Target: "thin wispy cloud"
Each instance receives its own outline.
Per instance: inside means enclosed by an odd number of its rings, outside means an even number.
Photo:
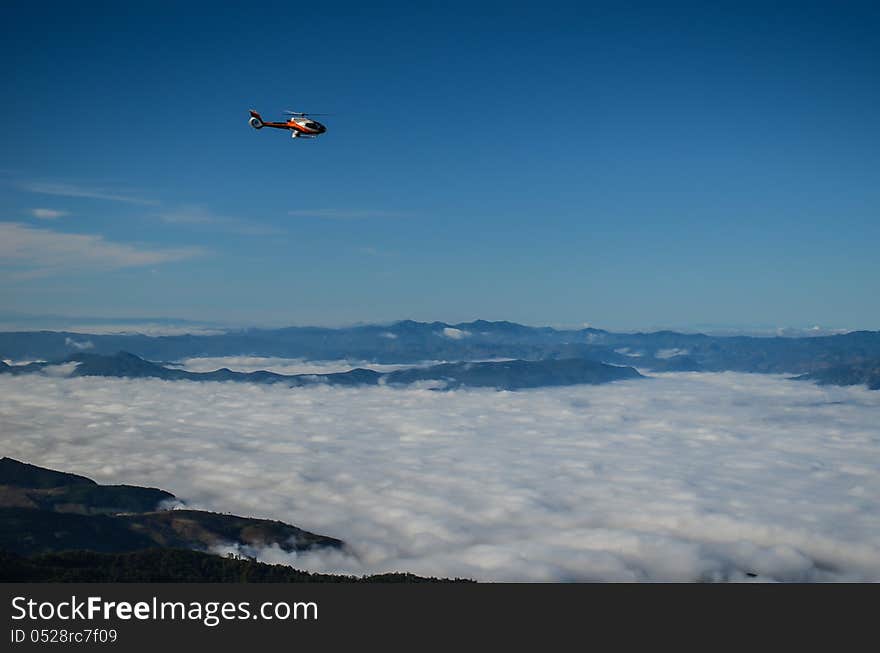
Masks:
[[[151,336],[200,335],[219,335],[226,332],[223,328],[199,325],[178,325],[146,322],[144,323],[109,324],[75,324],[64,328],[65,331],[93,335],[99,334],[110,335],[130,335],[135,334]]]
[[[355,220],[377,218],[395,218],[406,217],[407,214],[395,211],[377,210],[354,210],[344,209],[324,208],[322,209],[310,209],[294,210],[288,211],[288,215],[294,217],[310,218],[334,220]]]
[[[32,193],[55,196],[95,199],[143,205],[155,205],[160,203],[156,200],[110,189],[93,187],[69,183],[34,181],[28,181],[18,185],[21,189]]]
[[[168,211],[157,214],[157,217],[163,222],[171,224],[216,224],[217,218],[202,207],[187,207],[171,211]]]
[[[180,225],[210,226],[227,232],[245,235],[276,235],[283,232],[279,229],[270,225],[236,217],[219,215],[200,205],[185,205],[161,211],[152,216],[167,224]],[[30,181],[20,183],[19,188],[28,192],[46,195],[111,201],[148,206],[162,205],[161,201],[122,191],[60,182]],[[67,215],[67,211],[57,211],[52,209],[38,208],[30,211],[33,217],[41,219],[54,219]]]
[[[10,276],[19,279],[41,277],[81,270],[107,270],[154,265],[187,259],[204,254],[202,248],[151,248],[110,241],[100,235],[67,233],[20,224],[0,222],[0,266],[14,268]]]
[[[275,235],[283,232],[274,226],[247,219],[216,214],[203,206],[191,205],[179,207],[175,209],[161,212],[157,214],[158,219],[167,224],[201,226],[211,227],[227,232],[245,235]]]
[[[30,210],[31,216],[38,219],[47,220],[53,220],[68,215],[67,211],[44,208],[35,208]]]

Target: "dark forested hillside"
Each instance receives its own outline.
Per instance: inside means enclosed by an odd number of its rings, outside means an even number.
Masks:
[[[338,539],[317,535],[282,522],[191,510],[160,510],[162,503],[175,497],[161,489],[122,485],[104,487],[85,477],[46,469],[5,457],[0,460],[0,582],[415,582],[436,581],[401,572],[363,577],[307,573],[284,565],[268,565],[243,556],[220,556],[208,552],[214,545],[237,545],[245,547],[276,546],[285,551],[300,551],[323,548],[340,549],[345,545]]]
[[[336,583],[343,582],[376,583],[451,582],[443,579],[421,577],[407,573],[390,573],[359,577],[305,572],[285,565],[271,565],[248,559],[225,557],[190,550],[153,548],[140,551],[112,554],[89,551],[75,551],[27,557],[0,551],[0,582],[194,582],[251,583],[282,583],[303,582]]]
[[[248,546],[277,546],[285,552],[323,547],[342,548],[341,540],[320,535],[277,521],[184,509],[167,510],[162,508],[175,498],[173,494],[160,489],[123,485],[100,485],[87,478],[38,467],[9,458],[0,460],[0,549],[22,554],[46,553],[77,549],[111,552],[121,552],[156,546],[207,550],[216,545],[233,544]]]

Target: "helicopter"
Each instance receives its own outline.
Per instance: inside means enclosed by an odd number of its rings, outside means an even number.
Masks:
[[[292,138],[316,138],[317,136],[326,132],[326,127],[320,123],[311,118],[312,115],[328,115],[326,114],[310,114],[302,112],[286,111],[284,113],[289,116],[285,122],[265,122],[257,111],[251,109],[248,124],[253,128],[258,130],[267,127],[290,130]]]

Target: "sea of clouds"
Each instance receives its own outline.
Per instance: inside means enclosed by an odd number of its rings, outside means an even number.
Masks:
[[[366,573],[405,571],[426,575],[512,581],[652,581],[753,580],[815,581],[880,580],[880,393],[857,387],[822,387],[770,375],[677,373],[599,386],[578,386],[517,392],[368,388],[301,388],[233,383],[0,375],[0,453],[32,463],[88,476],[100,482],[155,486],[171,491],[192,507],[281,520],[348,542],[348,552],[287,554],[275,548],[258,551],[260,558],[321,572]]]

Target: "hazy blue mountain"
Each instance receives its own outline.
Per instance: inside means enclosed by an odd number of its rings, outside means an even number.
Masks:
[[[584,359],[566,359],[560,360],[525,361],[519,360],[498,362],[454,363],[437,365],[425,368],[412,368],[395,371],[385,375],[386,382],[393,384],[406,384],[418,381],[445,381],[448,388],[467,387],[488,387],[507,390],[580,384],[597,384],[626,379],[643,377],[634,368],[615,366]]]
[[[843,386],[865,384],[869,389],[880,390],[880,359],[847,365],[833,366],[795,377],[799,380],[811,380],[823,385],[839,385]]]
[[[286,375],[264,371],[250,372],[237,372],[224,368],[216,371],[199,373],[182,370],[147,361],[127,352],[119,352],[110,356],[94,354],[74,354],[60,363],[77,363],[70,376],[96,376],[201,381],[228,381],[273,384],[280,383],[294,388],[313,385],[352,386],[375,385],[383,382],[397,385],[423,381],[441,381],[446,388],[471,387],[491,387],[504,390],[511,390],[549,386],[604,383],[618,380],[642,377],[634,368],[611,365],[586,359],[572,359],[529,361],[498,361],[444,364],[385,373],[359,368],[340,373]],[[6,366],[0,373],[20,374],[25,367],[32,374],[57,363],[32,363],[25,366]]]
[[[211,335],[144,336],[140,335],[100,335],[45,331],[0,333],[0,358],[16,360],[62,360],[76,353],[109,355],[126,350],[145,360],[174,361],[189,357],[246,355],[328,360],[348,359],[404,364],[428,360],[465,361],[505,358],[531,360],[583,358],[618,365],[633,365],[647,370],[737,371],[802,374],[834,366],[852,364],[880,358],[880,332],[861,331],[837,335],[810,337],[713,336],[662,331],[647,333],[615,333],[593,328],[566,330],[481,320],[455,324],[406,320],[388,325],[369,325],[344,328],[296,327],[277,329],[246,329]]]

